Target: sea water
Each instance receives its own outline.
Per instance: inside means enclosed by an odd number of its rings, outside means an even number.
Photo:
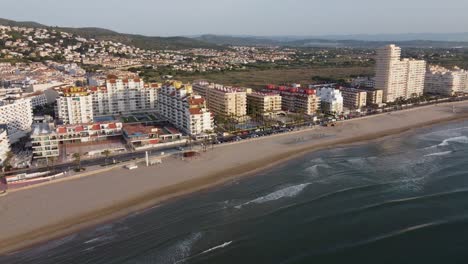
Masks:
[[[73,263],[143,263],[253,263],[468,263],[468,121],[416,130],[400,136],[353,146],[312,153],[255,176],[235,181],[209,191],[191,195],[127,217],[109,224],[103,225],[0,258],[0,263],[42,264]]]

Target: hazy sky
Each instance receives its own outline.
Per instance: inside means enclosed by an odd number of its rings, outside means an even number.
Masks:
[[[306,0],[74,0],[0,0],[0,17],[9,19],[25,21],[34,21],[49,25],[81,27],[88,26],[101,27],[127,33],[168,36],[179,35],[217,34],[254,35],[304,35],[393,33],[464,32],[468,31],[468,0]]]

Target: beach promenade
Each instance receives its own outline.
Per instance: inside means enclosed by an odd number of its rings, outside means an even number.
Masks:
[[[0,234],[0,254],[9,252],[57,237],[140,210],[144,209],[164,200],[232,181],[242,176],[249,175],[311,151],[377,139],[440,123],[468,119],[468,102],[435,105],[341,122],[335,127],[317,127],[309,130],[249,140],[238,143],[217,146],[205,152],[198,158],[187,160],[167,158],[162,165],[147,168],[143,167],[131,171],[120,168],[85,177],[80,177],[29,189],[10,193],[0,197],[0,224],[2,228]]]

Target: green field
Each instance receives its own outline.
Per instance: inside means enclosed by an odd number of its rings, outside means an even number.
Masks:
[[[227,85],[239,86],[255,88],[260,88],[267,84],[286,84],[295,83],[308,84],[313,82],[318,79],[334,81],[342,79],[347,79],[354,76],[371,75],[373,74],[373,67],[343,67],[339,68],[308,68],[286,69],[251,70],[249,71],[237,71],[216,73],[194,74],[189,76],[177,75],[174,78],[186,82],[193,82],[191,81],[202,79]]]

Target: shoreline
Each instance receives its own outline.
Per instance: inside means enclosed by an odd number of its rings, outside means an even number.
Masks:
[[[366,143],[376,140],[381,140],[391,136],[399,136],[417,129],[450,123],[468,119],[468,112],[461,114],[456,114],[415,124],[358,135],[348,137],[319,140],[319,143],[301,147],[293,147],[289,150],[253,160],[246,163],[241,163],[233,167],[216,170],[201,177],[192,178],[181,182],[141,193],[133,197],[104,208],[97,208],[85,213],[77,214],[72,218],[65,218],[60,221],[49,224],[37,229],[0,240],[0,255],[18,251],[54,239],[66,236],[70,234],[127,216],[133,213],[138,213],[146,211],[157,205],[170,200],[183,197],[197,192],[209,190],[243,177],[251,176],[259,172],[267,170],[309,153],[327,149]],[[337,127],[326,130],[330,133],[344,125],[341,124]],[[246,148],[249,141],[238,143]],[[279,135],[276,137],[286,139],[289,135]],[[304,131],[304,135],[315,131]],[[353,124],[353,120],[349,120],[347,124]],[[377,119],[380,117],[370,117],[369,119]],[[220,147],[218,151],[222,151],[225,147]],[[420,108],[412,111],[420,111]],[[297,134],[301,134],[300,130]]]

